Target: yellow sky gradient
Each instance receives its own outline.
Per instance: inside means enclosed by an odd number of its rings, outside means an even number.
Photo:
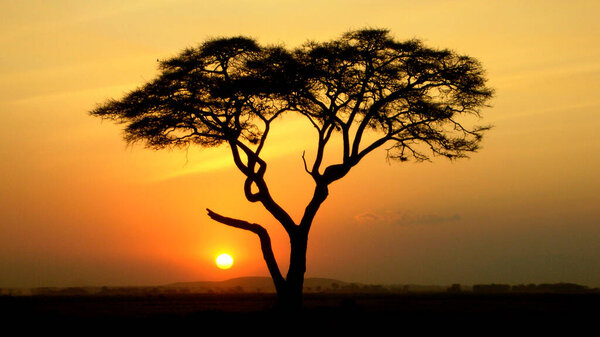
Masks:
[[[256,236],[212,222],[203,211],[207,206],[223,214],[265,224],[272,233],[276,255],[284,267],[289,249],[283,232],[259,205],[247,203],[243,195],[242,176],[234,167],[225,148],[154,152],[139,145],[127,147],[121,138],[120,126],[88,116],[87,112],[109,98],[118,98],[157,75],[157,60],[173,56],[183,49],[215,36],[247,35],[265,43],[296,47],[307,41],[333,39],[349,29],[365,27],[388,28],[399,39],[419,38],[432,47],[449,48],[481,60],[496,93],[490,108],[483,111],[484,121],[495,125],[484,140],[482,150],[467,160],[449,162],[439,158],[431,163],[386,163],[384,151],[375,152],[333,187],[317,218],[309,239],[308,276],[332,277],[354,282],[444,284],[573,282],[600,287],[600,158],[600,24],[597,19],[600,8],[598,1],[478,1],[456,0],[396,1],[241,1],[3,1],[0,25],[0,282],[0,287],[153,284],[267,274]],[[298,219],[308,199],[312,184],[302,167],[301,152],[314,153],[312,129],[290,115],[278,122],[264,152],[270,163],[267,177],[276,200]],[[213,264],[216,252],[229,252],[237,262],[230,270],[220,270]]]

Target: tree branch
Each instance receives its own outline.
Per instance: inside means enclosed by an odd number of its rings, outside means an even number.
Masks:
[[[305,171],[312,176],[312,173],[309,171],[305,157],[305,152],[307,151],[303,151],[302,158],[304,166]]]
[[[231,218],[220,215],[207,208],[208,216],[212,219],[228,226],[250,231],[258,235],[261,245],[261,249],[269,271],[273,279],[278,293],[282,290],[285,285],[285,280],[280,271],[273,253],[270,236],[265,228],[260,225],[241,220]]]
[[[245,174],[247,178],[244,184],[244,189],[247,199],[251,202],[261,202],[266,209],[276,218],[290,235],[294,235],[296,230],[296,225],[291,217],[279,204],[275,202],[271,195],[267,185],[264,179],[264,175],[266,171],[266,163],[250,149],[240,142],[236,140],[230,143],[235,162],[241,172]],[[248,158],[248,166],[244,165],[239,155],[238,146],[245,152]],[[251,188],[253,182],[258,189],[258,193],[252,193]],[[255,163],[259,163],[259,169],[255,172]]]

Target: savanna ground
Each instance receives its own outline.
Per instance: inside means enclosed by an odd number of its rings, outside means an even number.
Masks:
[[[283,331],[314,333],[319,331],[336,332],[380,332],[403,334],[410,331],[429,332],[446,332],[453,331],[472,332],[484,336],[502,333],[529,331],[534,332],[563,330],[574,336],[580,335],[579,330],[596,325],[600,317],[600,294],[484,294],[462,293],[456,294],[433,293],[429,294],[306,294],[305,299],[305,310],[293,315],[280,313],[271,309],[275,299],[273,294],[183,294],[144,296],[0,296],[1,319],[6,325],[15,325],[23,332],[28,330],[93,331],[139,331],[196,332],[202,335],[212,333],[261,331],[274,334]]]

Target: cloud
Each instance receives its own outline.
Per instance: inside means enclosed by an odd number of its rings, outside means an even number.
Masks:
[[[461,219],[459,214],[420,213],[418,212],[401,210],[396,211],[386,211],[377,213],[373,212],[366,212],[355,215],[354,218],[357,223],[363,225],[383,224],[404,225],[419,225],[436,224],[457,221]]]
[[[368,224],[376,222],[381,219],[377,214],[370,212],[366,212],[354,216],[355,221],[360,224]]]

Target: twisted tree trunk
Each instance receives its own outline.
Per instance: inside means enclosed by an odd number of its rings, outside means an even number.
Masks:
[[[290,240],[290,262],[288,271],[285,282],[285,286],[282,292],[278,292],[278,298],[276,306],[283,310],[297,310],[302,307],[303,297],[303,286],[306,267],[307,237],[303,235],[298,235]]]

